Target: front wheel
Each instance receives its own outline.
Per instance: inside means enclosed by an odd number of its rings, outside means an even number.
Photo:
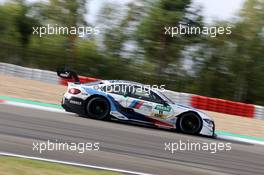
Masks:
[[[180,117],[178,123],[177,121],[177,126],[180,132],[187,134],[191,134],[194,135],[199,134],[202,128],[202,122],[201,117],[194,113],[187,113],[185,114],[184,114]]]
[[[105,120],[109,117],[110,107],[109,103],[108,102],[105,98],[101,97],[95,97],[91,99],[88,102],[86,107],[87,113],[90,118],[92,118],[100,120]]]

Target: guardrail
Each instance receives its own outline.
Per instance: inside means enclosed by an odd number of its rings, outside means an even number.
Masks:
[[[28,68],[11,64],[4,63],[0,63],[0,74],[5,74],[20,77],[29,79],[34,80],[46,82],[54,84],[58,84],[60,80],[60,78],[58,77],[56,72],[49,71],[45,70],[36,69]]]
[[[183,105],[190,106],[200,109],[205,110],[212,111],[229,114],[264,120],[264,107],[256,105],[236,102],[221,99],[213,98],[202,96],[192,94],[177,92],[166,90],[165,94],[175,102]],[[34,80],[46,82],[54,84],[67,85],[67,82],[71,82],[74,80],[65,80],[58,77],[56,72],[48,71],[44,70],[27,68],[20,66],[4,63],[0,63],[0,74],[4,74],[16,76]],[[97,81],[98,79],[90,77],[79,76],[79,78],[82,83],[91,82]]]

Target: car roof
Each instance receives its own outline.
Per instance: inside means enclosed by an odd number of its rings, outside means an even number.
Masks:
[[[106,85],[118,84],[122,84],[127,85],[125,84],[132,85],[136,85],[141,86],[143,87],[147,85],[140,83],[132,81],[124,80],[98,80],[100,81],[89,83],[87,84],[91,85],[95,85],[99,84]],[[165,98],[170,101],[173,105],[174,104],[173,100],[171,100],[168,96],[163,93],[164,92],[160,90],[162,89],[150,89],[154,92],[158,94],[164,98]]]
[[[124,80],[103,80],[102,82],[106,83],[106,84],[110,83],[108,84],[124,84],[139,85],[144,85],[144,84],[132,81]]]

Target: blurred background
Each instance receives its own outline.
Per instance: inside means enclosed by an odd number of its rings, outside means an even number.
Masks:
[[[149,84],[165,84],[167,89],[242,102],[264,105],[264,0],[235,0],[231,2],[215,0],[127,0],[123,1],[113,0],[29,0],[0,0],[0,62],[10,63],[28,67],[51,70],[55,70],[59,67],[67,65],[82,75],[105,79],[118,79],[131,80]],[[232,35],[220,35],[214,38],[202,35],[188,36],[184,35],[173,38],[165,34],[164,26],[177,26],[182,23],[186,23],[196,26],[232,26]],[[90,26],[99,28],[101,34],[82,37],[74,35],[47,35],[41,38],[33,33],[32,27],[43,26],[48,24],[63,26]]]

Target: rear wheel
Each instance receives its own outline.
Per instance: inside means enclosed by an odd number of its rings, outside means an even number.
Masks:
[[[202,122],[201,117],[194,113],[187,113],[185,114],[184,114],[180,117],[178,123],[177,121],[177,126],[180,132],[187,134],[193,134],[193,135],[197,134],[201,131],[202,127]]]
[[[88,116],[91,118],[102,120],[106,120],[109,116],[110,108],[110,106],[108,102],[105,98],[101,97],[94,97],[88,101],[86,109],[87,111]]]

